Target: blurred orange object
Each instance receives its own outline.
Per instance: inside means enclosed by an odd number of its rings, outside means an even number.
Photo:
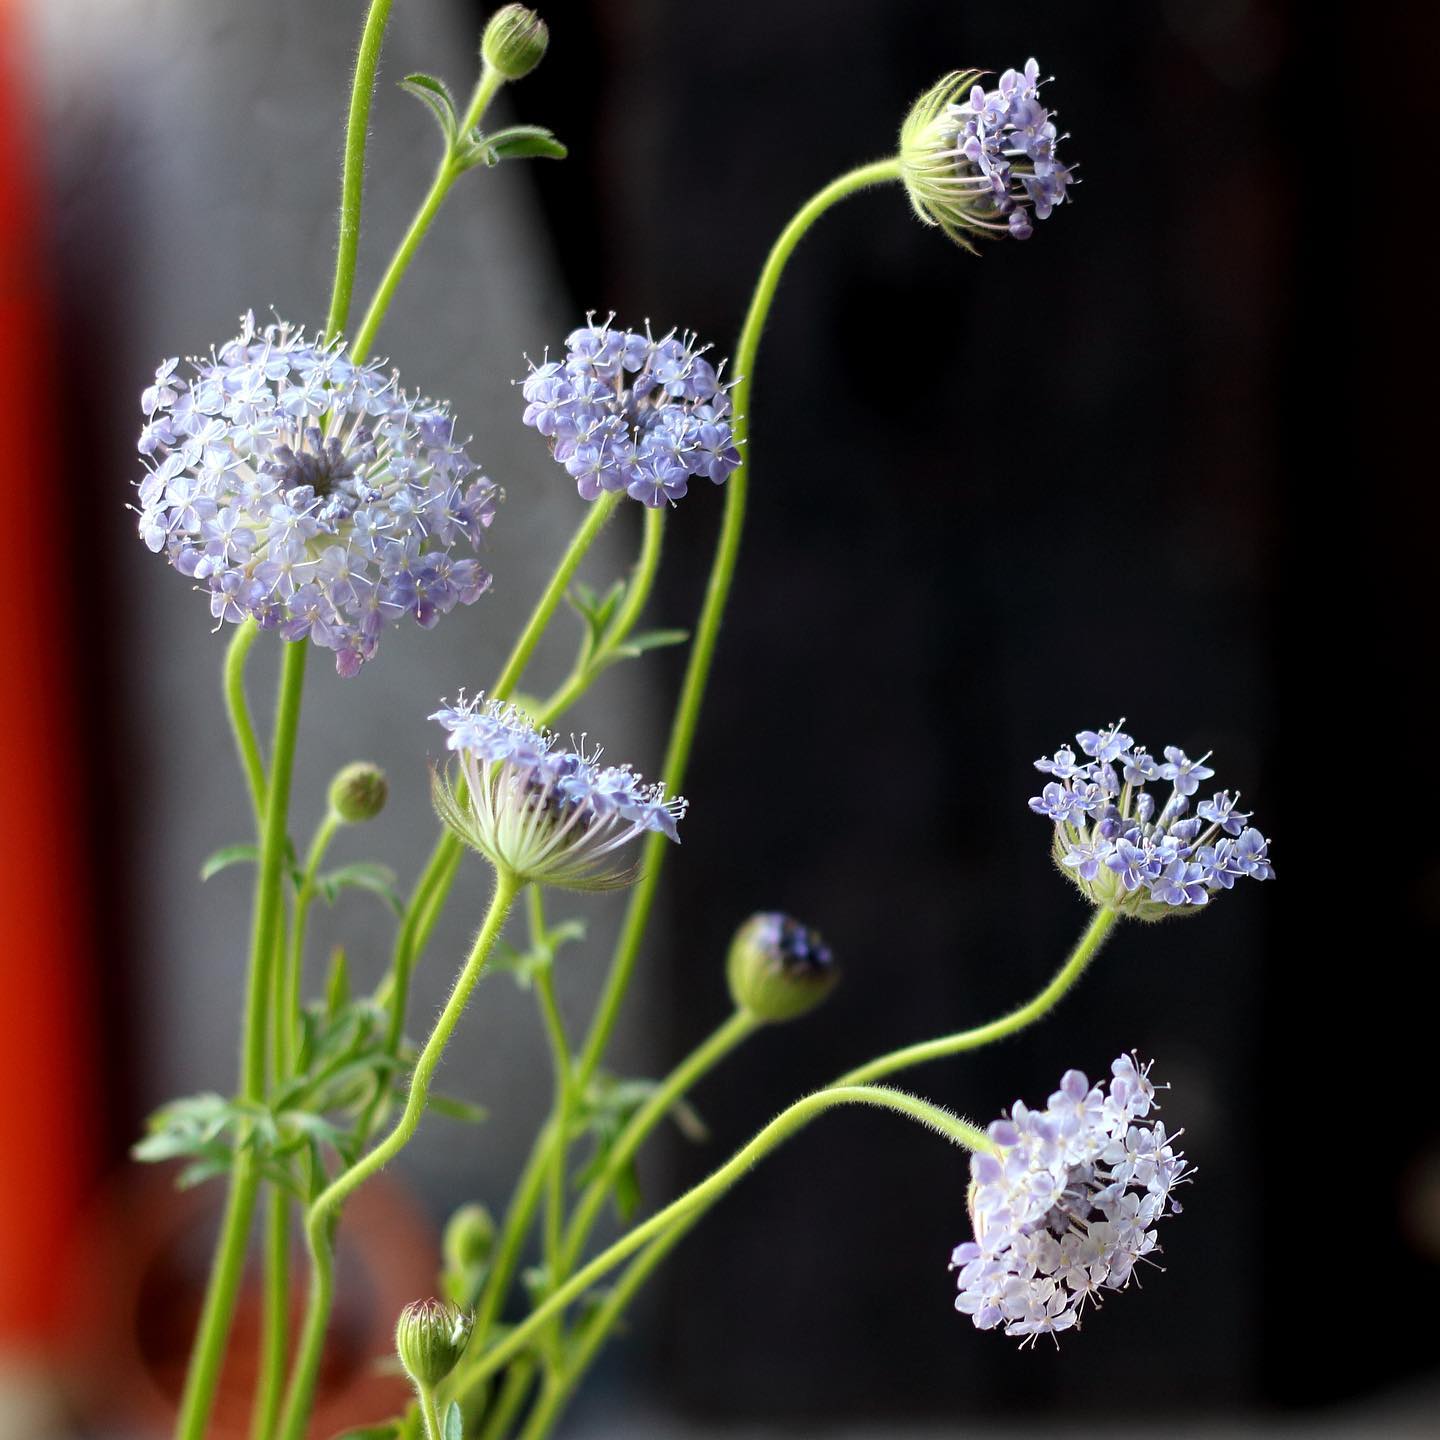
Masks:
[[[64,433],[55,402],[57,361],[39,189],[39,131],[33,117],[20,7],[0,0],[0,435],[0,486],[6,498],[8,600],[0,611],[0,700],[6,764],[0,791],[0,916],[0,1012],[6,1029],[0,1047],[0,1350],[42,1350],[61,1322],[56,1277],[95,1163],[92,1015],[85,968],[91,961],[85,846],[77,844],[66,819],[83,811],[73,719],[75,671],[66,587],[55,580],[61,529],[53,520],[66,503],[33,435]]]

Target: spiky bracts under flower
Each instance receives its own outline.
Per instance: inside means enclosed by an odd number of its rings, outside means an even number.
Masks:
[[[1120,730],[1123,720],[1101,731],[1081,731],[1075,736],[1085,761],[1067,745],[1035,762],[1036,769],[1053,777],[1028,806],[1054,823],[1053,853],[1057,862],[1091,902],[1136,919],[1152,921],[1193,911],[1243,878],[1266,880],[1275,877],[1265,836],[1247,823],[1251,814],[1237,810],[1239,795],[1223,790],[1196,804],[1194,816],[1188,813],[1202,782],[1215,775],[1205,756],[1193,761],[1179,747],[1165,746],[1162,762]],[[1170,782],[1170,793],[1157,812],[1154,795],[1145,789],[1147,782]]]
[[[545,361],[523,380],[524,422],[549,440],[552,455],[575,480],[580,497],[593,502],[603,492],[622,492],[652,509],[684,497],[692,477],[722,484],[741,462],[733,431],[728,385],[721,380],[722,365],[712,365],[692,334],[671,332],[662,338],[594,324],[592,315],[587,324],[568,335],[564,361]]]
[[[1045,1109],[1033,1111],[1017,1100],[1008,1117],[991,1123],[986,1132],[996,1149],[973,1155],[968,1206],[975,1238],[956,1247],[950,1264],[959,1270],[956,1307],[983,1330],[1003,1326],[1005,1333],[1027,1342],[1080,1325],[1086,1303],[1100,1304],[1102,1293],[1128,1287],[1138,1263],[1158,1251],[1156,1221],[1181,1211],[1171,1192],[1189,1179],[1189,1168],[1162,1122],[1143,1123],[1157,1107],[1149,1064],[1141,1066],[1133,1055],[1122,1055],[1112,1065],[1108,1093],[1077,1070],[1067,1071]]]
[[[444,404],[407,396],[379,363],[353,364],[342,342],[320,343],[282,321],[257,330],[253,314],[245,315],[241,333],[208,356],[190,359],[191,377],[181,375],[177,358],[163,362],[141,400],[146,422],[137,446],[151,468],[139,484],[139,532],[147,545],[209,592],[212,615],[220,622],[254,619],[291,641],[309,640],[336,653],[337,671],[349,677],[374,656],[385,624],[408,615],[426,629],[458,604],[473,604],[490,586],[492,577],[476,558],[451,553],[463,542],[477,548],[502,496],[454,439],[454,421]]]
[[[633,882],[636,870],[624,864],[620,852],[640,835],[655,830],[678,844],[677,823],[687,810],[684,798],[666,796],[663,784],[648,785],[627,765],[601,767],[599,748],[586,753],[583,741],[574,749],[557,749],[553,733],[536,728],[515,706],[477,696],[431,715],[448,731],[447,747],[453,752],[466,787],[462,795],[448,778],[436,772],[434,800],[443,823],[497,866],[521,880],[559,888],[590,890],[615,888]]]
[[[923,222],[940,227],[955,242],[973,252],[971,237],[1010,235],[1024,240],[1032,233],[1033,220],[1044,220],[1063,202],[1074,175],[1054,153],[1059,139],[1052,117],[1037,98],[1042,82],[1037,62],[1032,57],[1022,71],[1006,70],[990,92],[978,83],[984,71],[951,72],[916,102],[902,127],[900,145],[902,173],[912,205]]]

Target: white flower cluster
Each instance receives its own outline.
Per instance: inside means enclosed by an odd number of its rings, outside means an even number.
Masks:
[[[1161,1121],[1142,1123],[1157,1106],[1149,1067],[1124,1054],[1112,1064],[1108,1093],[1077,1070],[1067,1071],[1045,1109],[1033,1111],[1017,1100],[1009,1118],[993,1122],[986,1131],[996,1149],[972,1157],[969,1206],[975,1238],[955,1248],[951,1264],[959,1270],[956,1307],[983,1330],[1003,1326],[1006,1334],[1029,1340],[1078,1326],[1086,1301],[1100,1302],[1100,1291],[1126,1288],[1139,1261],[1157,1250],[1155,1223],[1167,1213],[1180,1213],[1171,1192],[1189,1177],[1189,1168]]]

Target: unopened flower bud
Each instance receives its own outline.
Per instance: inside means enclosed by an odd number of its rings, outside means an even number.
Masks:
[[[806,928],[793,918],[779,913],[757,913],[737,931],[727,956],[727,976],[734,1003],[762,1022],[775,1023],[797,1018],[815,1008],[826,998],[840,977],[831,951],[816,931]]]
[[[401,1313],[396,1330],[396,1350],[403,1367],[415,1384],[428,1388],[435,1386],[451,1372],[463,1353],[471,1333],[472,1317],[457,1307],[432,1298],[407,1305]]]
[[[361,823],[376,817],[384,807],[388,796],[388,785],[384,772],[377,766],[368,762],[354,762],[341,769],[332,780],[328,797],[331,810],[347,824]]]
[[[484,61],[508,80],[519,80],[537,67],[548,48],[548,26],[535,12],[520,4],[507,4],[494,14],[485,28],[481,48]]]
[[[448,1269],[461,1272],[487,1265],[493,1247],[496,1230],[494,1221],[486,1207],[476,1202],[460,1207],[451,1217],[444,1230],[443,1251]]]

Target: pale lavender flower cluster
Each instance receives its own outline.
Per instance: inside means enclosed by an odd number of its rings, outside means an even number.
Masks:
[[[600,767],[600,749],[586,753],[583,742],[568,750],[556,748],[554,734],[534,727],[522,711],[502,701],[462,697],[457,705],[443,708],[430,716],[448,731],[447,747],[456,754],[465,786],[463,796],[437,775],[434,800],[442,818],[459,836],[501,868],[534,883],[572,889],[602,889],[627,884],[634,878],[634,869],[615,865],[615,853],[643,833],[655,831],[678,843],[677,825],[688,805],[682,797],[667,798],[663,784],[646,785],[628,765]]]
[[[1251,816],[1238,809],[1238,792],[1220,791],[1190,807],[1203,782],[1215,774],[1203,757],[1193,761],[1178,747],[1166,746],[1161,761],[1120,730],[1123,720],[1103,731],[1080,731],[1075,738],[1085,760],[1067,745],[1034,763],[1037,769],[1053,778],[1028,802],[1032,810],[1055,822],[1053,852],[1057,861],[1092,902],[1145,921],[1193,911],[1243,878],[1266,880],[1275,877],[1266,837],[1247,823]],[[1169,782],[1172,789],[1157,813],[1154,794],[1144,788],[1147,782]]]
[[[426,629],[459,604],[472,604],[490,587],[491,576],[475,557],[452,554],[461,541],[477,548],[502,496],[455,440],[453,419],[444,405],[406,396],[378,363],[355,365],[340,342],[319,343],[283,322],[257,329],[252,313],[245,315],[241,334],[207,357],[191,359],[188,378],[173,358],[163,362],[141,400],[146,422],[138,443],[149,470],[139,484],[139,532],[147,545],[208,590],[217,622],[255,620],[293,642],[308,639],[335,653],[338,673],[351,677],[373,656],[386,623],[408,614]]]
[[[1044,220],[1064,201],[1074,173],[1055,156],[1059,137],[1052,115],[1038,99],[1042,81],[1037,63],[1032,57],[1021,71],[1006,69],[992,91],[977,83],[984,72],[973,70],[950,73],[916,102],[902,127],[900,147],[901,172],[914,209],[924,222],[936,225],[960,245],[973,250],[969,237],[997,236],[1030,237],[1035,219]]]
[[[655,509],[685,496],[690,479],[700,477],[721,485],[740,464],[726,384],[691,335],[669,334],[657,341],[649,335],[592,323],[568,336],[564,361],[546,361],[523,380],[524,422],[548,439],[553,456],[575,480],[580,497],[593,502],[603,492],[622,492]]]
[[[956,1307],[983,1330],[998,1327],[1027,1343],[1080,1325],[1086,1303],[1100,1304],[1102,1291],[1128,1287],[1138,1263],[1158,1251],[1156,1222],[1181,1211],[1171,1192],[1189,1179],[1189,1167],[1160,1120],[1146,1123],[1157,1106],[1149,1064],[1141,1066],[1133,1055],[1122,1055],[1112,1065],[1109,1086],[1091,1085],[1082,1071],[1068,1070],[1044,1110],[1031,1110],[1018,1100],[1007,1118],[993,1122],[986,1131],[996,1149],[972,1156],[969,1208],[974,1238],[956,1247],[950,1264],[959,1271]]]
[[[1051,115],[1038,98],[1042,81],[1036,59],[1030,58],[1022,71],[1007,68],[992,91],[973,84],[965,101],[949,103],[946,112],[956,127],[953,142],[957,172],[978,193],[986,196],[995,215],[1004,216],[1011,235],[1024,240],[1032,233],[1031,216],[1042,221],[1064,201],[1072,173],[1056,158],[1055,149],[1059,137]]]

